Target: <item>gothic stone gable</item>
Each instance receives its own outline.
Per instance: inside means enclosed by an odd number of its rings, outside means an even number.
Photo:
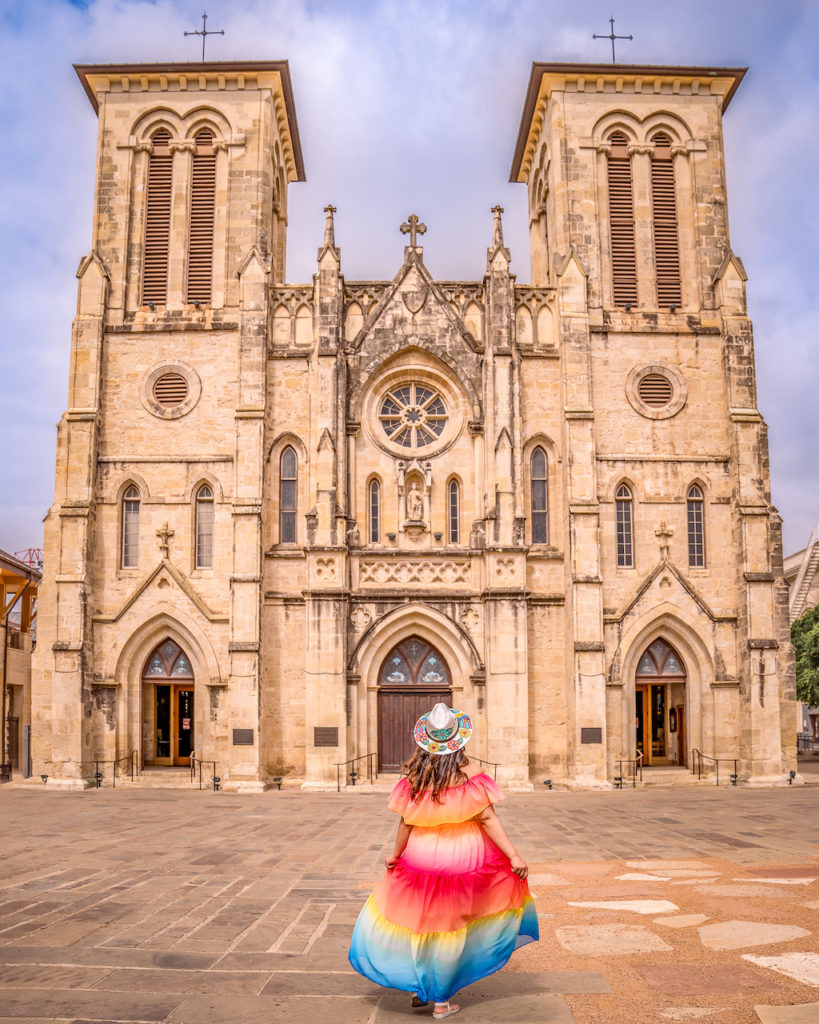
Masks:
[[[468,392],[473,406],[472,419],[480,418],[481,351],[479,346],[434,281],[423,263],[420,251],[407,247],[405,261],[392,283],[386,289],[354,340],[348,359],[349,402],[351,411],[355,408],[365,384],[375,371],[394,355],[408,349],[421,350],[439,359],[452,371]]]

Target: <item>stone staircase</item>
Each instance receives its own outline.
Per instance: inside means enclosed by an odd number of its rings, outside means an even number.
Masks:
[[[194,781],[191,781],[190,769],[185,767],[148,767],[142,769],[132,782],[130,776],[118,776],[116,782],[116,789],[168,789],[199,790],[198,770]],[[202,789],[212,789],[212,775],[209,769],[202,777]],[[110,788],[113,782],[109,774],[103,780],[103,788]]]
[[[673,765],[670,766],[647,767],[643,769],[643,778],[641,784],[638,778],[638,788],[642,785],[643,787],[684,786],[714,786],[714,780],[713,775],[700,779],[686,767]]]

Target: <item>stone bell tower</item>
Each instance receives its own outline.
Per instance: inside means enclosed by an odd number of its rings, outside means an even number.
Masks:
[[[288,183],[305,178],[287,61],[76,66],[99,123],[91,252],[80,262],[77,314],[73,326],[68,407],[59,425],[55,501],[46,519],[45,563],[35,684],[34,756],[38,772],[80,779],[93,759],[112,760],[135,751],[143,763],[182,764],[193,752],[216,761],[236,785],[258,780],[258,671],[263,441],[269,287],[284,278]],[[167,722],[160,724],[158,689],[145,674],[149,657],[167,639],[184,659],[157,663],[173,706]]]
[[[510,177],[528,187],[532,283],[556,289],[559,304],[564,458],[571,562],[566,584],[574,622],[572,699],[578,776],[611,774],[615,758],[635,757],[634,718],[641,733],[641,693],[673,692],[661,679],[646,688],[636,676],[638,660],[655,638],[678,651],[680,671],[689,673],[673,716],[657,703],[655,724],[644,722],[658,751],[678,746],[681,760],[695,750],[712,756],[738,757],[748,778],[776,777],[794,762],[794,688],[778,513],[771,503],[766,426],[757,408],[752,330],[746,307],[745,273],[729,239],[722,118],[746,69],[535,63],[532,71]]]

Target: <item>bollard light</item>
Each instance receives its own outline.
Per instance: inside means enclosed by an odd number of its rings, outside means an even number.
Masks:
[[[794,770],[790,770],[789,774],[789,778],[788,782],[791,786],[796,776],[796,771]]]
[[[358,773],[355,769],[352,769],[349,774],[351,781],[353,786],[355,786]]]
[[[620,776],[615,776],[614,780],[615,788],[619,789],[623,789],[623,778],[620,774]]]
[[[213,776],[213,787],[214,791],[219,791],[221,781],[221,777],[217,776]]]
[[[738,775],[736,774],[732,774],[729,776],[731,785],[736,787],[738,784]]]
[[[276,784],[279,791],[281,790],[282,779],[283,778],[278,776],[273,778],[273,782]]]
[[[96,784],[96,788],[101,788],[101,783],[103,777],[101,771],[96,771],[93,776],[95,780]]]
[[[546,786],[548,790],[552,790],[552,779],[548,779],[543,782],[544,786]]]
[[[43,783],[46,784],[49,776],[46,774],[41,774],[40,777]]]

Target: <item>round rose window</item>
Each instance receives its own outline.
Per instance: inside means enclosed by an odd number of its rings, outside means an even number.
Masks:
[[[423,448],[437,440],[443,432],[447,421],[446,409],[439,393],[433,388],[413,382],[393,388],[382,399],[379,414],[380,423],[388,440],[397,445],[408,448]]]

